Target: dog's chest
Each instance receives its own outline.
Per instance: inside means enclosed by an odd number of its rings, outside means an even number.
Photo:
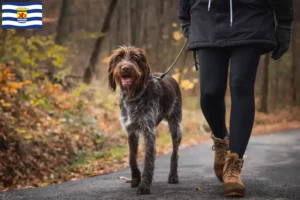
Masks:
[[[120,106],[121,111],[120,116],[121,125],[122,125],[124,129],[128,130],[128,127],[133,127],[136,129],[142,129],[144,125],[145,126],[149,126],[149,122],[155,124],[156,121],[159,116],[159,110],[156,101],[149,102],[147,101],[137,101],[135,102],[121,101]]]

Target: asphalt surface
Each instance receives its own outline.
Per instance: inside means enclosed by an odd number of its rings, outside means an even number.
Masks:
[[[229,199],[222,196],[223,189],[222,183],[218,182],[214,175],[212,166],[213,160],[213,153],[211,149],[212,142],[208,142],[197,146],[180,150],[179,167],[179,179],[180,183],[176,185],[171,185],[167,183],[169,169],[170,155],[157,157],[155,173],[151,194],[144,196],[136,196],[136,189],[131,189],[129,184],[117,179],[120,176],[130,177],[130,171],[127,169],[111,174],[50,186],[39,188],[11,191],[0,193],[0,200],[76,200],[121,199],[119,200],[128,199],[132,200],[137,199],[165,200],[164,199],[180,200],[199,199]],[[300,130],[269,135],[252,137],[247,151],[243,171],[243,180],[247,190],[247,196],[243,199],[276,199],[280,200],[287,199],[300,199]],[[196,191],[196,186],[200,187],[200,190]]]

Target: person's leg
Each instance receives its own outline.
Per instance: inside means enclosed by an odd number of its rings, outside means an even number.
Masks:
[[[240,47],[234,47],[232,51],[230,74],[231,103],[230,130],[230,148],[231,152],[238,154],[240,159],[242,159],[246,149],[252,130],[254,119],[255,113],[255,109],[254,90],[257,68],[259,62],[260,56],[259,46],[242,46]]]
[[[260,56],[259,46],[243,46],[239,47],[233,47],[231,57],[230,79],[231,99],[230,133],[229,150],[227,154],[223,171],[224,191],[225,196],[245,196],[245,187],[241,179],[241,175],[243,163],[243,156],[245,151],[251,134],[254,118],[255,109],[254,94],[254,88],[257,68]]]
[[[225,121],[225,105],[224,98],[227,86],[227,82],[229,59],[230,56],[227,50],[223,48],[205,48],[197,51],[199,61],[200,69],[200,74],[201,106],[203,113],[215,137],[222,139],[226,136],[227,132]]]

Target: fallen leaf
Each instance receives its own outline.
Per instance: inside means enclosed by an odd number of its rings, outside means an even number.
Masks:
[[[34,137],[30,134],[26,134],[25,136],[24,134],[24,138],[28,140],[32,139]]]
[[[79,140],[80,136],[81,135],[75,134],[74,136],[75,140]]]
[[[125,180],[125,183],[131,183],[133,181],[131,179],[123,176],[121,176],[117,179],[124,180]]]
[[[43,182],[38,185],[41,187],[43,187],[48,185],[48,183],[47,182]]]
[[[123,176],[118,177],[119,180],[128,180],[128,178]]]
[[[10,103],[2,103],[2,106],[8,108],[12,107],[12,104]]]
[[[197,191],[201,190],[200,186],[196,186],[196,191]]]
[[[15,128],[17,129],[14,130],[18,133],[26,133],[26,130],[22,129]]]

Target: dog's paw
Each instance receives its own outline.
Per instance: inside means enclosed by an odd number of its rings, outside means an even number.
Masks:
[[[134,188],[138,187],[139,186],[141,182],[141,178],[132,178],[131,183],[131,187]]]
[[[175,184],[179,183],[178,175],[177,174],[175,175],[169,175],[168,182],[170,184]]]
[[[137,195],[143,195],[150,194],[150,187],[145,185],[146,184],[140,184],[140,185],[137,190]]]

